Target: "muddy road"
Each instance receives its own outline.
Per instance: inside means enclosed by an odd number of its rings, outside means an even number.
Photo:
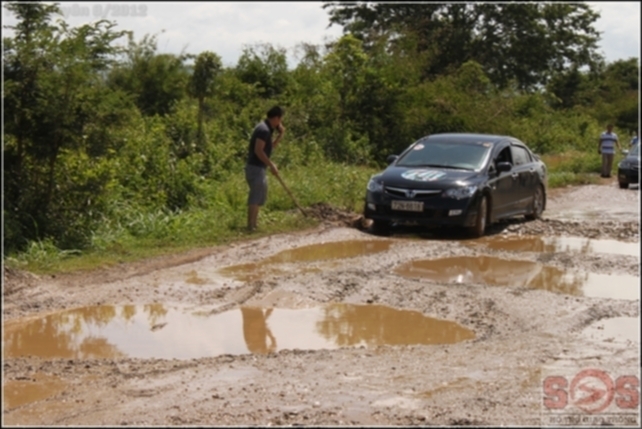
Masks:
[[[606,372],[613,377],[630,376],[639,381],[640,355],[639,189],[619,189],[615,181],[551,191],[543,219],[529,223],[518,219],[495,225],[487,236],[473,241],[456,232],[404,228],[385,238],[348,225],[352,216],[319,205],[316,209],[328,220],[313,230],[272,236],[88,273],[41,277],[11,270],[3,274],[3,425],[542,425],[562,416],[586,415],[579,405],[600,407],[604,401],[567,396],[575,401],[555,410],[542,399],[557,400],[542,389],[547,376],[562,377],[571,383],[586,367]],[[620,418],[614,424],[639,424],[639,406],[631,408],[630,397],[618,396],[590,416]]]

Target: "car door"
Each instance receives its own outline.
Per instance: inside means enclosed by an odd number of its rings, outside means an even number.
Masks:
[[[511,149],[509,144],[506,143],[499,146],[495,156],[491,161],[492,164],[489,169],[495,177],[490,180],[490,184],[492,195],[492,212],[494,219],[509,216],[516,211],[515,202],[518,198],[517,194],[518,190],[514,183],[518,177],[513,175],[514,171],[502,172],[498,172],[497,168],[497,164],[501,162],[507,162],[513,164]]]
[[[521,144],[517,142],[512,142],[510,147],[513,163],[513,171],[511,171],[512,176],[515,180],[513,181],[515,201],[514,202],[514,210],[520,212],[526,212],[529,208],[535,192],[536,176],[535,165],[528,150]]]

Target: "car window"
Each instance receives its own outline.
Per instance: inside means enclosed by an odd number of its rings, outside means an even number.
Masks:
[[[507,162],[513,164],[513,162],[511,154],[510,147],[506,147],[501,151],[500,152],[495,159],[495,164],[502,162]]]
[[[454,141],[440,142],[433,142],[419,141],[405,154],[400,158],[396,165],[409,167],[418,166],[424,166],[473,170],[479,170],[485,163],[492,146],[488,144],[467,143]]]
[[[512,145],[511,148],[511,152],[513,157],[514,165],[516,166],[526,164],[532,162],[530,155],[524,147]]]

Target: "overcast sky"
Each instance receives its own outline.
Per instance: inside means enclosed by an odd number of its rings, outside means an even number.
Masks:
[[[68,23],[74,27],[103,17],[115,21],[120,29],[132,30],[138,41],[146,34],[158,34],[158,52],[178,54],[182,51],[195,54],[208,50],[219,54],[225,66],[235,66],[245,46],[268,42],[275,47],[287,48],[290,66],[296,64],[294,49],[297,44],[304,42],[318,45],[342,35],[341,27],[336,25],[329,28],[328,10],[322,9],[322,2],[182,2],[178,3],[148,2],[60,2]],[[640,2],[587,2],[602,16],[594,25],[602,34],[600,50],[608,62],[640,56]],[[15,17],[3,9],[2,14],[4,26],[15,24]],[[11,36],[11,32],[3,29],[3,35]]]

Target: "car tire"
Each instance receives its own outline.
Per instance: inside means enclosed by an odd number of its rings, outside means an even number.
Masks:
[[[390,233],[391,228],[391,224],[389,221],[381,220],[373,220],[372,227],[372,231],[374,234],[381,235],[389,235]]]
[[[544,202],[544,192],[542,186],[538,185],[534,195],[532,205],[529,213],[525,215],[525,218],[530,221],[535,220],[540,218],[543,212]]]
[[[469,228],[469,232],[472,237],[477,238],[482,237],[484,234],[487,226],[488,212],[488,199],[486,195],[482,195],[481,199],[477,208],[477,216],[475,220],[475,225]]]
[[[623,189],[627,189],[629,186],[629,184],[625,182],[619,182],[619,188]]]

